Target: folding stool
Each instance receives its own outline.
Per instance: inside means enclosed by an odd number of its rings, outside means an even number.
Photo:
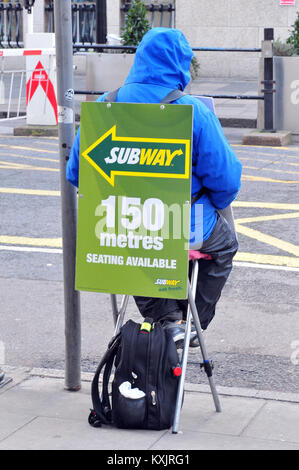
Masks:
[[[212,375],[213,365],[208,357],[196,308],[195,300],[198,272],[198,260],[201,258],[211,259],[210,255],[204,255],[197,251],[189,250],[189,260],[192,260],[193,264],[191,278],[191,282],[188,283],[188,306],[183,351],[182,349],[181,363],[182,373],[180,377],[177,396],[172,432],[176,434],[178,431],[179,422],[184,390],[184,386],[187,364],[191,331],[191,319],[192,317],[195,326],[203,360],[204,361],[200,364],[204,369],[208,378],[215,406],[217,412],[221,412],[221,406]],[[115,294],[110,294],[113,314],[115,325],[115,335],[118,333],[123,323],[126,310],[128,304],[129,296],[123,294],[119,310],[117,304],[117,298]]]
[[[189,258],[193,264],[191,276],[191,281],[188,282],[188,304],[184,342],[181,360],[182,373],[180,377],[172,431],[175,435],[178,431],[180,415],[183,400],[184,386],[188,357],[189,347],[191,332],[191,326],[192,318],[196,330],[203,361],[200,365],[206,372],[215,406],[216,412],[221,412],[221,407],[212,372],[213,368],[213,363],[208,357],[200,324],[197,310],[195,300],[199,267],[199,258],[212,259],[209,255],[203,254],[198,251],[197,247],[190,247],[189,254]],[[129,295],[123,295],[119,310],[117,303],[117,298],[115,294],[110,294],[115,327],[115,334],[117,334],[122,326],[129,298]],[[235,227],[233,213],[231,206],[219,211],[227,221],[235,232]]]

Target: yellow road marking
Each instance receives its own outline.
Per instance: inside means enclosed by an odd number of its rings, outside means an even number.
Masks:
[[[285,266],[299,268],[299,258],[294,257],[264,254],[244,252],[237,252],[234,258],[234,261],[238,261],[254,263],[259,264],[265,264],[279,266]],[[28,246],[35,247],[62,248],[62,238],[36,238],[28,237],[6,236],[0,236],[0,244],[4,247],[8,245]]]
[[[232,203],[232,207],[247,208],[260,208],[271,209],[286,210],[290,210],[299,211],[299,204],[285,203],[263,202],[245,201],[241,201],[237,200]],[[61,195],[60,191],[50,190],[35,189],[15,188],[0,188],[0,192],[5,193],[13,193],[39,195],[59,196]]]
[[[261,242],[277,248],[295,256],[296,257],[242,252],[238,252],[234,260],[239,261],[273,265],[278,266],[299,267],[299,247],[295,245],[259,231],[242,225],[246,223],[293,218],[299,217],[299,204],[265,202],[243,201],[234,201],[232,206],[242,208],[259,208],[298,211],[289,213],[235,219],[235,223],[237,232]],[[41,238],[13,236],[0,236],[0,243],[8,245],[25,245],[39,247],[62,248],[62,238]],[[0,193],[22,194],[46,196],[60,196],[60,191],[16,188],[0,188]]]
[[[40,140],[46,140],[44,141],[51,140],[57,140],[60,138],[53,136],[26,136],[26,139],[31,140],[37,139]],[[13,136],[14,140],[24,140],[24,136],[19,136]],[[0,140],[5,140],[7,139],[7,135],[3,134],[0,134]]]
[[[299,166],[299,163],[289,162],[283,162],[284,164],[294,166]],[[281,161],[277,161],[279,162],[272,162],[276,164],[277,163],[281,163]]]
[[[57,154],[57,151],[52,150],[42,149],[32,147],[28,147],[12,145],[4,144],[0,144],[0,147],[4,148],[22,150],[27,150],[37,152],[46,153]]]
[[[235,144],[231,144],[232,147],[255,148],[259,149],[263,148],[268,149],[286,150],[291,151],[299,151],[299,147],[295,147],[273,146],[269,146],[253,145]]]
[[[299,181],[297,180],[282,180],[264,177],[249,175],[242,175],[242,180],[253,181],[259,181],[277,183],[290,184],[294,184],[299,183]]]
[[[237,201],[239,200],[232,202],[232,206],[235,207],[257,208],[277,209],[284,210],[299,210],[299,204],[285,203],[265,202],[243,201]]]
[[[39,140],[39,144],[52,146],[53,147],[57,147],[58,150],[58,142],[53,142],[43,141]]]
[[[12,236],[0,235],[0,243],[4,244],[19,245],[40,246],[60,248],[62,247],[62,238],[40,238],[30,237]]]
[[[22,170],[26,170],[45,171],[50,171],[59,172],[60,170],[56,168],[54,168],[40,167],[31,165],[15,163],[3,161],[0,161],[0,169],[7,169]]]
[[[268,235],[252,228],[244,226],[241,224],[236,223],[235,226],[237,232],[250,238],[252,238],[258,241],[275,247],[279,249],[287,252],[298,257],[299,257],[299,247],[293,244],[279,239],[270,235]]]
[[[299,166],[299,163],[289,162],[281,161],[283,160],[271,161],[266,159],[254,158],[241,157],[241,159],[239,156],[239,159],[241,162],[246,160],[246,161],[250,160],[252,163],[252,161],[257,162],[255,161],[268,163],[275,164],[280,164],[282,163],[286,165],[297,166]],[[282,171],[284,171],[283,169]]]
[[[26,159],[39,160],[53,162],[59,163],[59,160],[57,159],[47,158],[39,157],[27,156],[19,154],[7,153],[6,154],[0,153],[0,157],[6,157],[4,158],[10,157],[14,157],[22,159]]]
[[[243,225],[243,224],[253,222],[260,222],[270,220],[274,220],[295,218],[299,218],[299,212],[290,212],[292,213],[277,214],[235,219],[235,223],[236,231],[248,237],[263,243],[270,245],[294,255],[298,258],[287,257],[274,255],[247,253],[237,253],[236,258],[235,259],[240,261],[267,264],[284,265],[291,267],[299,267],[299,251],[299,247],[295,245],[259,231]],[[249,207],[269,209],[290,210],[299,210],[299,204],[278,203],[258,202],[235,201],[232,205],[234,207]]]
[[[274,255],[243,252],[237,252],[234,258],[234,261],[239,261],[255,263],[260,264],[267,264],[279,266],[299,267],[299,258],[294,257]]]
[[[60,191],[50,190],[37,190],[33,189],[13,188],[1,188],[0,186],[0,193],[19,194],[29,195],[46,196],[60,196],[61,192]]]
[[[260,152],[256,153],[256,154],[251,152],[250,154],[252,159],[255,159],[261,155],[264,156],[275,157],[276,159],[279,158],[283,159],[286,158],[290,158],[299,159],[299,155],[297,154],[291,155],[293,154],[283,154]],[[239,155],[239,153],[244,153],[247,155],[248,155],[248,151],[243,150],[239,150],[237,153],[238,157]],[[267,160],[267,161],[271,160],[271,158]]]
[[[281,174],[283,173],[294,174],[299,174],[299,172],[296,171],[284,170],[273,169],[268,167],[264,168],[262,167],[258,168],[260,167],[249,166],[243,165],[243,168],[249,169],[253,169],[261,171],[268,171],[277,172]]]
[[[280,214],[265,216],[259,216],[255,217],[241,218],[235,219],[235,223],[245,223],[256,222],[274,220],[286,219],[295,218],[299,218],[299,212],[291,212],[293,213],[288,213]]]

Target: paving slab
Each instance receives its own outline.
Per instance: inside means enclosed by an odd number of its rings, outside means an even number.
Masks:
[[[250,398],[221,397],[221,402],[222,412],[218,413],[215,409],[211,394],[205,394],[187,393],[184,402],[184,407],[182,412],[180,421],[181,427],[184,431],[196,431],[221,434],[240,435],[243,430],[251,421],[256,415],[265,405],[265,400],[254,400]]]
[[[120,430],[108,427],[98,428],[92,428],[87,421],[77,420],[62,419],[51,417],[37,417],[35,419],[12,434],[6,439],[0,443],[0,450],[13,450],[17,449],[22,450],[105,450],[109,449],[130,450],[146,449],[150,448],[165,431],[137,431]]]
[[[176,435],[175,442],[172,434],[169,432],[162,437],[150,450],[232,450],[298,450],[298,446],[291,443],[276,441],[250,438],[215,434],[211,433],[184,431],[181,433]]]
[[[71,392],[64,390],[64,379],[52,370],[47,378],[45,371],[39,376],[37,370],[28,372],[9,369],[16,382],[5,387],[1,394],[0,407],[0,450],[103,450],[135,452],[149,450],[153,453],[160,450],[201,450],[216,449],[235,450],[239,449],[290,450],[299,450],[298,432],[299,404],[258,398],[252,393],[246,397],[232,394],[220,396],[223,412],[216,413],[211,394],[186,384],[185,394],[178,434],[173,434],[171,429],[159,431],[139,430],[123,430],[108,426],[93,429],[88,423],[89,409],[91,405],[90,390],[90,375],[86,377],[79,392]]]
[[[289,441],[287,442],[299,443],[299,409],[298,405],[291,403],[276,403],[271,401],[267,402],[254,421],[252,421],[244,432],[244,436],[259,438],[265,438],[265,436],[270,440],[274,440],[284,442]]]

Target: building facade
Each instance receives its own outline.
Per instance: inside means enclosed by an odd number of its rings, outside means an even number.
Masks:
[[[152,26],[176,27],[184,32],[192,47],[213,48],[260,48],[264,33],[264,28],[274,28],[275,39],[285,41],[296,18],[299,10],[299,0],[293,0],[294,5],[282,5],[283,0],[151,0],[144,0]],[[201,51],[194,53],[200,62],[200,77],[231,77],[252,79],[258,77],[258,64],[259,52],[207,52]],[[104,4],[103,0],[83,1],[72,1],[75,27],[73,37],[74,42],[91,41],[96,42],[98,35],[96,34],[97,22],[101,21],[101,9]],[[23,27],[24,45],[26,42],[26,34],[32,22],[34,32],[53,32],[53,0],[35,0],[32,17],[24,10],[23,15]],[[106,0],[105,24],[108,38],[119,37],[126,18],[126,12],[130,5],[130,1],[120,0]],[[5,12],[0,11],[0,22],[5,26]],[[14,2],[1,2],[6,8]],[[80,32],[84,31],[83,37]]]
[[[174,10],[173,25],[185,34],[192,47],[239,48],[259,48],[264,35],[264,28],[274,28],[274,38],[285,42],[299,11],[299,0],[295,0],[293,5],[282,5],[280,0],[176,0],[172,2]],[[196,52],[200,65],[200,77],[225,77],[256,78],[258,74],[258,61],[259,53],[227,52]],[[107,5],[107,24],[109,33],[118,34],[123,21],[123,14],[120,10],[124,2],[117,0],[108,0]],[[155,5],[162,4],[166,6],[169,2],[156,1],[144,1],[147,6],[151,4]],[[155,25],[159,25],[159,20],[157,16]],[[167,16],[164,11],[165,22]]]

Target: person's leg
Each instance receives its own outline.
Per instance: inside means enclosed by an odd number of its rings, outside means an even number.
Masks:
[[[216,305],[221,295],[222,290],[228,278],[232,268],[232,260],[238,249],[238,242],[234,232],[223,217],[219,216],[217,223],[209,239],[204,242],[200,250],[202,253],[206,253],[212,256],[212,260],[199,259],[199,269],[196,296],[195,301],[202,329],[205,330],[215,315],[215,311]],[[184,311],[183,304],[179,307]]]
[[[228,278],[232,268],[232,260],[238,248],[238,243],[234,232],[224,218],[220,215],[213,231],[208,240],[204,241],[200,251],[212,255],[212,260],[200,259],[195,302],[197,308],[202,329],[205,330],[215,315],[215,309],[223,288]],[[188,300],[182,300],[138,297],[134,297],[136,303],[142,316],[152,318],[156,321],[165,322],[167,326],[171,321],[174,328],[182,318],[186,320],[186,315],[188,304]],[[191,268],[192,264],[190,261],[189,266],[189,277],[191,274]],[[193,329],[192,338],[196,337],[196,333]],[[179,328],[183,333],[183,328]]]
[[[139,311],[143,317],[143,318],[150,317],[156,322],[163,320],[175,321],[182,319],[182,313],[175,299],[161,298],[153,298],[138,296],[133,296]]]
[[[178,348],[183,347],[185,332],[185,323],[182,318],[182,312],[179,307],[178,303],[176,299],[160,298],[151,298],[138,296],[134,296],[134,299],[139,310],[143,318],[150,317],[156,322],[160,322],[163,327],[169,331]],[[194,328],[191,332],[190,340],[193,341],[196,336],[196,332]]]

